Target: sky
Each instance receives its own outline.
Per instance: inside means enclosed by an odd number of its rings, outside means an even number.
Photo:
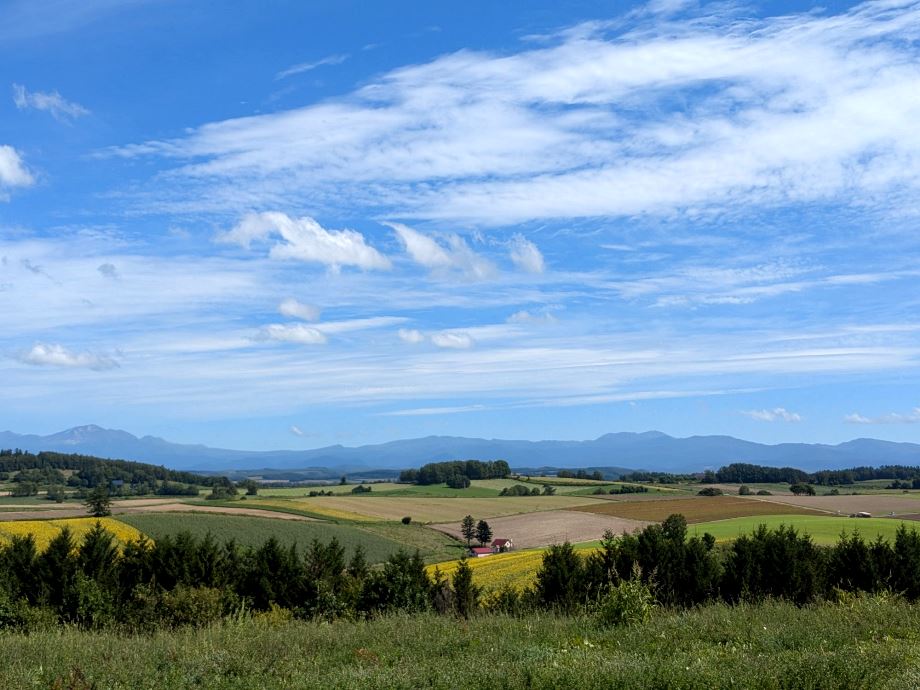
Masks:
[[[920,442],[920,2],[881,0],[861,4],[544,1],[439,3],[324,1],[186,3],[170,0],[0,0],[0,429],[44,434],[87,423],[186,442],[250,449],[355,445],[436,434],[525,439],[589,439],[608,432],[658,430],[675,435],[726,434],[762,442],[841,442],[858,436]]]

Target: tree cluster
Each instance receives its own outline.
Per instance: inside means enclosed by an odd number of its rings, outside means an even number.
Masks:
[[[8,475],[16,473],[12,478],[14,495],[27,496],[36,494],[40,488],[69,486],[67,487],[86,490],[102,486],[109,488],[116,495],[158,494],[165,495],[197,495],[197,485],[209,486],[224,479],[169,469],[161,466],[122,460],[113,460],[77,454],[65,454],[53,452],[42,452],[35,454],[16,449],[2,449],[0,453],[0,472]],[[113,482],[122,484],[118,487],[113,486]],[[67,477],[64,471],[71,471]]]
[[[920,533],[901,525],[893,544],[880,538],[867,544],[856,532],[846,535],[833,547],[817,547],[809,537],[786,525],[772,530],[762,526],[749,535],[740,536],[725,550],[716,549],[712,535],[688,537],[684,517],[672,514],[662,525],[651,525],[640,532],[616,537],[608,531],[599,550],[583,559],[569,544],[553,546],[545,554],[532,595],[540,606],[569,610],[588,604],[621,582],[637,579],[648,585],[660,605],[688,607],[716,600],[734,603],[772,598],[784,599],[802,605],[824,597],[838,597],[840,592],[898,592],[910,600],[920,599]]]
[[[490,461],[468,460],[462,460],[442,462],[429,463],[416,470],[414,469],[405,470],[400,473],[399,481],[406,483],[415,483],[422,485],[449,483],[456,477],[464,477],[469,480],[504,478],[510,475],[510,468],[507,462],[503,460]]]
[[[46,550],[40,554],[32,537],[16,537],[0,550],[0,627],[28,627],[30,621],[53,614],[60,622],[89,627],[117,625],[140,629],[187,624],[199,624],[241,611],[266,611],[281,608],[300,618],[325,618],[371,616],[393,611],[413,612],[431,609],[468,613],[478,603],[479,589],[473,586],[468,572],[457,570],[461,588],[459,598],[444,577],[430,578],[420,555],[398,551],[378,568],[370,568],[360,546],[348,558],[345,550],[334,538],[326,544],[315,540],[304,550],[284,546],[272,537],[256,548],[243,548],[231,540],[220,544],[209,535],[200,540],[187,533],[164,537],[154,543],[144,538],[126,544],[121,553],[112,535],[97,523],[78,543],[67,528],[52,539]]]
[[[584,480],[591,480],[602,481],[604,478],[602,473],[597,470],[589,473],[586,469],[570,470],[562,469],[557,472],[557,477]]]

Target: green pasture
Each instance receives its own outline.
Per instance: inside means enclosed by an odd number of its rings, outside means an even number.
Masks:
[[[688,526],[688,536],[699,536],[707,532],[713,535],[717,541],[730,541],[744,534],[749,534],[762,524],[773,530],[781,525],[792,526],[800,532],[809,534],[815,543],[821,545],[831,545],[836,543],[842,533],[852,533],[855,529],[868,541],[874,540],[879,536],[892,541],[902,521],[890,518],[854,518],[833,516],[807,515],[765,515],[734,518],[694,524]],[[903,521],[909,529],[920,524],[909,521]]]
[[[200,539],[209,533],[220,543],[231,539],[244,546],[258,546],[272,536],[285,545],[296,543],[303,548],[314,539],[326,542],[335,537],[350,555],[358,545],[364,546],[368,562],[381,562],[401,548],[413,548],[410,538],[401,540],[395,532],[390,536],[361,527],[328,522],[288,520],[237,515],[196,513],[150,513],[117,516],[119,520],[134,527],[155,540],[182,532],[189,532]]]

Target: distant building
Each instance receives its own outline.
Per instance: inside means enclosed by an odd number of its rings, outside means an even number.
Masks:
[[[471,547],[469,551],[470,558],[471,557],[477,558],[489,556],[493,554],[493,549],[489,547]]]
[[[508,551],[513,549],[513,543],[511,539],[497,538],[491,543],[491,548],[494,553],[500,553]]]

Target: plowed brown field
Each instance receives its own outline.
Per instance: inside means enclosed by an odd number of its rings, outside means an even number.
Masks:
[[[809,508],[782,503],[725,496],[719,497],[700,497],[655,501],[629,502],[605,502],[587,506],[571,508],[571,510],[597,514],[609,515],[634,520],[658,522],[662,521],[672,514],[681,513],[689,523],[758,515],[789,514],[819,514],[819,512]]]

